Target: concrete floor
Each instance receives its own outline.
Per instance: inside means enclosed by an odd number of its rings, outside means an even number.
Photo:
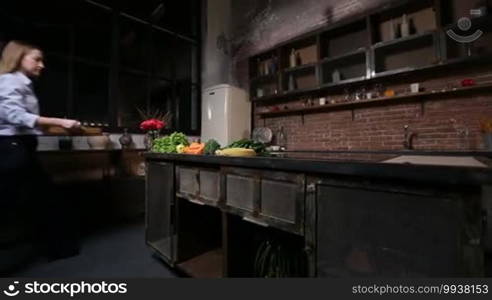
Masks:
[[[142,220],[116,225],[112,225],[87,235],[82,241],[80,255],[72,257],[49,262],[41,257],[26,266],[10,275],[10,277],[53,278],[102,278],[106,277],[117,278],[174,278],[178,276],[159,260],[153,257],[152,253],[145,244],[144,237],[144,225]]]

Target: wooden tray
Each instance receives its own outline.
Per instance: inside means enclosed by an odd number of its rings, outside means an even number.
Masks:
[[[102,135],[102,129],[97,127],[87,127],[83,126],[77,129],[72,130],[68,130],[64,128],[57,126],[52,126],[43,130],[43,131],[45,135],[62,136],[85,136]]]

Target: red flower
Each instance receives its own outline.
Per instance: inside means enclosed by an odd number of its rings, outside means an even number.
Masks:
[[[155,130],[159,130],[165,127],[166,123],[160,120],[156,119],[150,119],[142,122],[141,121],[140,128],[140,129],[146,131]]]

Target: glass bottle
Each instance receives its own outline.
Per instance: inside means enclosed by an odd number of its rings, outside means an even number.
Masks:
[[[291,50],[290,59],[290,66],[291,68],[296,67],[296,53],[295,49],[293,49]]]
[[[295,80],[292,74],[290,74],[289,77],[288,87],[289,91],[294,91],[296,89],[296,85]]]
[[[295,58],[296,62],[296,66],[301,66],[302,64],[302,59],[299,51],[296,51],[295,55],[296,59]]]
[[[333,83],[337,83],[341,81],[341,74],[339,70],[337,69],[335,69],[332,73],[332,79]]]
[[[283,126],[281,126],[277,134],[277,143],[281,150],[285,150],[286,148],[287,142],[286,137]]]
[[[403,38],[408,37],[410,34],[410,28],[407,15],[405,13],[402,18],[401,30],[401,34]]]

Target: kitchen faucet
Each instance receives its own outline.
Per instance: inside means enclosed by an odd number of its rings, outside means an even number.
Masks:
[[[403,146],[405,150],[413,150],[414,148],[413,144],[413,140],[417,134],[414,132],[409,133],[409,125],[405,125],[404,128],[404,139]]]

